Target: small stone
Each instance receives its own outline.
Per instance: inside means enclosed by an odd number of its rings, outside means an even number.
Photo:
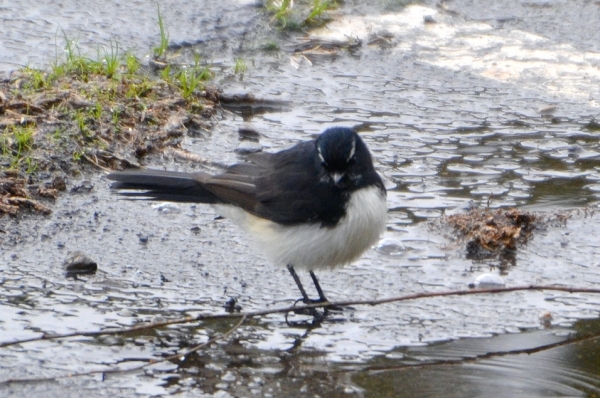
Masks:
[[[557,108],[557,106],[553,105],[547,105],[549,106],[544,106],[538,109],[538,112],[542,115],[548,115],[553,113]]]
[[[236,377],[232,372],[228,371],[222,377],[221,375],[221,380],[224,382],[234,382],[236,379]]]
[[[240,142],[238,146],[235,150],[236,153],[241,154],[248,154],[252,153],[261,152],[262,151],[262,147],[258,142],[248,141],[245,140]]]
[[[232,297],[224,304],[225,311],[229,313],[240,312],[242,308],[238,303],[237,305],[237,299],[236,299]]]
[[[398,240],[388,238],[381,240],[375,249],[377,252],[391,256],[402,256],[406,251],[406,247]]]
[[[59,175],[58,175],[54,177],[50,183],[50,187],[48,188],[53,188],[58,190],[61,191],[65,191],[66,189],[66,182],[64,177]]]
[[[152,69],[156,71],[157,70],[164,70],[168,65],[168,63],[161,60],[157,58],[151,58],[150,60],[149,58],[148,64],[150,67]]]
[[[260,133],[253,127],[250,125],[244,125],[238,128],[238,133],[240,137],[241,140],[247,140],[255,142],[258,142],[260,137]]]
[[[199,226],[195,226],[190,229],[194,234],[199,234],[201,232],[201,228]]]
[[[83,253],[78,251],[77,251],[70,254],[63,263],[63,267],[66,272],[68,277],[71,276],[83,275],[88,274],[92,274],[96,272],[98,267],[96,262],[92,260]]]
[[[180,207],[177,204],[169,202],[164,202],[166,203],[161,203],[153,206],[152,208],[157,211],[164,214],[173,213],[180,213],[181,211]]]
[[[503,278],[496,274],[489,273],[485,273],[478,276],[472,284],[476,287],[481,288],[491,288],[503,286],[506,284]]]
[[[89,180],[85,180],[80,183],[81,184],[74,185],[71,189],[71,193],[85,193],[89,192],[93,189],[94,185]]]
[[[215,388],[221,390],[226,390],[229,386],[229,384],[227,383],[217,383],[216,385],[215,383]]]
[[[427,24],[431,24],[436,23],[436,22],[432,15],[426,15],[422,18],[424,18],[424,22]]]

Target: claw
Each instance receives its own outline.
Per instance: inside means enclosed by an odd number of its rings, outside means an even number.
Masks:
[[[303,297],[294,303],[295,306],[298,302],[302,302],[306,304],[319,303],[327,303],[329,302],[324,293],[316,276],[313,271],[309,272],[319,296],[319,299],[310,299],[299,278],[293,266],[289,264],[287,267],[298,287]],[[315,308],[294,310],[294,313],[299,314],[313,316],[313,322],[317,322],[320,323],[329,313],[329,311],[336,312],[342,312],[342,308],[333,306],[325,306],[322,313]]]

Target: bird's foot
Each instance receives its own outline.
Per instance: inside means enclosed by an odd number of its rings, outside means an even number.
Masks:
[[[329,315],[330,312],[335,313],[341,313],[344,311],[343,307],[332,305],[324,305],[323,307],[319,307],[319,308],[323,308],[323,315],[325,316]],[[318,303],[329,303],[329,300],[319,298],[321,299],[311,299],[309,304]]]
[[[314,307],[312,308],[300,308],[293,310],[294,314],[307,316],[312,317],[312,322],[290,322],[288,319],[288,314],[286,314],[286,323],[296,326],[304,325],[315,326],[319,325],[325,318],[327,314],[327,310],[320,311],[320,307]],[[305,299],[299,299],[294,302],[294,307],[299,303],[308,304],[319,303],[323,301],[317,300],[307,300],[310,302],[307,303]]]
[[[343,307],[339,306],[331,305],[324,305],[323,307],[319,307],[319,308],[323,308],[324,312],[324,315],[328,315],[328,312],[333,312],[340,313],[344,311]],[[310,299],[308,303],[302,299],[298,301],[302,301],[306,304],[325,303],[329,303],[329,300],[325,297],[324,296],[318,299]]]

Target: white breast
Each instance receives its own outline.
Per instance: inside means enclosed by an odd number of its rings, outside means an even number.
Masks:
[[[354,192],[349,201],[345,216],[332,228],[322,227],[319,223],[307,225],[291,226],[284,226],[252,215],[234,206],[222,205],[214,206],[218,213],[238,224],[251,233],[259,246],[270,260],[275,264],[284,266],[289,264],[297,268],[314,269],[333,267],[346,264],[358,258],[363,252],[376,243],[385,228],[387,216],[387,209],[385,197],[377,187],[367,187]]]

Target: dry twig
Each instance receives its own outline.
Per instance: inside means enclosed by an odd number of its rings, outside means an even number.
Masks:
[[[219,340],[227,338],[249,318],[278,313],[286,313],[305,309],[332,306],[344,307],[356,305],[376,305],[417,299],[450,296],[461,296],[481,294],[494,294],[519,291],[545,290],[572,293],[583,293],[600,294],[600,289],[557,286],[543,286],[531,285],[490,289],[421,293],[375,300],[356,300],[316,303],[311,304],[233,314],[210,314],[171,320],[114,330],[79,332],[43,336],[9,342],[0,343],[0,348],[35,341],[67,338],[72,337],[90,337],[104,335],[122,334],[172,325],[208,320],[223,319],[240,319],[237,323],[223,335],[216,336],[188,350],[184,353],[179,353],[127,369],[94,370],[87,372],[40,378],[12,379],[0,381],[0,385],[7,384],[52,381],[62,378],[91,375],[95,374],[124,373],[134,372],[155,364],[178,359],[197,351]],[[592,336],[583,336],[541,346],[516,350],[491,352],[467,358],[436,361],[428,363],[408,364],[391,367],[372,367],[364,369],[375,372],[389,371],[429,366],[462,364],[498,356],[525,354],[530,354],[558,347],[577,343],[596,338],[597,334]]]
[[[367,305],[374,306],[388,303],[435,297],[476,295],[481,294],[494,294],[519,291],[558,291],[570,293],[581,293],[600,294],[600,289],[556,286],[528,285],[530,286],[521,286],[486,289],[418,293],[402,296],[372,300],[355,300],[315,303],[297,306],[292,306],[263,310],[252,311],[244,313],[202,314],[197,316],[181,318],[112,330],[74,332],[62,334],[48,335],[0,343],[0,348],[15,345],[36,341],[60,339],[75,337],[93,337],[105,335],[114,335],[130,333],[149,329],[153,329],[176,324],[182,324],[207,320],[249,318],[279,313],[285,313],[314,308],[319,308],[332,306],[337,307],[346,307],[360,305]]]

